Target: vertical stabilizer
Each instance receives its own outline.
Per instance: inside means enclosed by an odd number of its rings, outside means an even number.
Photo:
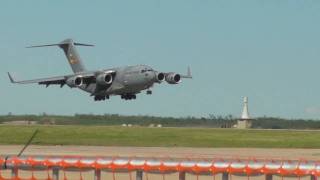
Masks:
[[[78,53],[75,46],[94,46],[89,44],[77,43],[75,42],[71,39],[65,39],[65,40],[57,44],[51,44],[45,45],[31,46],[26,48],[30,48],[41,47],[54,46],[58,46],[63,50],[70,65],[74,73],[78,73],[81,72],[86,71],[86,70]]]
[[[72,39],[66,39],[60,43],[59,47],[62,48],[71,67],[74,73],[82,72],[86,70],[78,53],[75,47],[75,44]]]

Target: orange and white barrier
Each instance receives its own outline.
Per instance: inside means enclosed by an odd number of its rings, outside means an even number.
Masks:
[[[306,176],[310,176],[313,180],[320,176],[320,164],[316,161],[299,161],[277,160],[257,160],[253,159],[245,160],[237,160],[208,159],[204,160],[196,159],[170,159],[126,157],[93,157],[55,156],[24,156],[20,157],[11,156],[7,157],[0,157],[1,170],[9,169],[12,170],[12,177],[9,179],[26,179],[19,176],[19,170],[34,171],[53,171],[51,177],[48,173],[48,180],[52,179],[55,180],[59,179],[59,171],[77,171],[80,173],[85,171],[92,170],[95,172],[94,179],[99,180],[101,179],[101,171],[105,171],[114,173],[119,172],[137,172],[136,178],[142,180],[142,176],[143,172],[148,173],[156,173],[160,174],[179,173],[179,179],[185,179],[185,173],[188,173],[196,175],[207,175],[214,176],[218,174],[223,174],[223,180],[228,179],[229,175],[249,176],[258,175],[265,175],[266,179],[272,179],[272,175],[301,177]],[[29,180],[37,180],[37,177],[32,176]],[[0,173],[0,180],[6,180]]]

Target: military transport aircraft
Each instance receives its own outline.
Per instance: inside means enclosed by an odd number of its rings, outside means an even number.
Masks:
[[[153,87],[154,83],[160,83],[164,81],[170,84],[176,84],[180,83],[182,78],[192,78],[190,68],[188,68],[187,75],[182,75],[173,72],[165,73],[157,71],[146,65],[125,66],[125,67],[112,68],[103,70],[90,71],[86,70],[79,55],[76,50],[75,46],[94,46],[89,44],[77,43],[71,39],[67,39],[57,44],[33,46],[27,48],[54,46],[58,46],[63,50],[74,73],[75,74],[61,76],[38,79],[31,80],[17,81],[13,78],[9,72],[8,73],[9,78],[12,83],[22,84],[37,83],[41,85],[46,85],[46,87],[53,85],[60,85],[60,87],[67,85],[71,88],[78,88],[89,93],[93,96],[95,101],[99,101],[109,99],[110,96],[115,95],[120,95],[122,99],[129,100],[136,99],[136,94],[141,93],[141,91],[146,90],[147,94],[152,94],[151,88]]]

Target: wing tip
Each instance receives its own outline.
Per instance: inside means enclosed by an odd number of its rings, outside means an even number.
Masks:
[[[190,66],[188,66],[187,72],[187,76],[188,78],[192,78],[192,75]]]
[[[16,82],[12,76],[8,71],[7,73],[11,83],[15,83]]]

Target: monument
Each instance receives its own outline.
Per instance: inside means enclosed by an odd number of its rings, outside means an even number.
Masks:
[[[244,129],[251,128],[252,124],[252,120],[254,120],[250,117],[249,113],[248,104],[248,97],[244,97],[243,102],[244,102],[242,114],[240,118],[237,122],[237,126],[235,126],[239,129]]]

